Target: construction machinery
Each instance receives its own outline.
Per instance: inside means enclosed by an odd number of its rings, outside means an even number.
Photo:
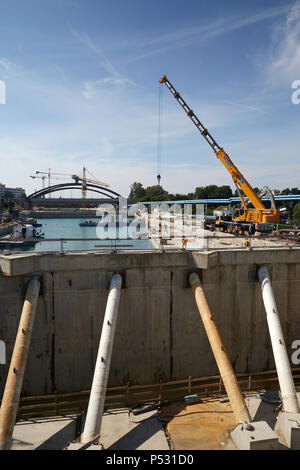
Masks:
[[[82,185],[82,209],[86,209],[86,203],[87,187],[86,183],[96,184],[101,185],[105,187],[109,187],[110,185],[99,181],[95,179],[91,179],[86,177],[86,172],[89,172],[86,167],[83,167],[83,175],[79,176],[75,174],[55,173],[51,173],[50,168],[48,172],[46,172],[36,171],[36,174],[43,174],[48,176],[48,183],[50,187],[50,178],[54,176],[60,176],[69,177],[73,179],[77,183]],[[34,176],[31,177],[34,178]]]
[[[31,175],[30,177],[33,179],[37,179],[38,178],[42,179],[42,187],[44,190],[45,186],[45,182],[46,176],[35,176]]]
[[[109,187],[111,185],[98,181],[98,180],[86,178],[86,171],[88,171],[84,166],[83,169],[83,175],[84,176],[80,177],[76,175],[72,175],[72,177],[75,181],[77,183],[82,182],[82,208],[85,209],[86,209],[86,200],[87,188],[86,183],[91,183],[100,184],[105,187]]]
[[[256,230],[266,232],[273,230],[275,224],[280,221],[280,211],[274,206],[274,199],[271,198],[272,208],[266,208],[263,203],[260,195],[257,194],[222,148],[217,143],[211,135],[167,78],[165,74],[158,83],[165,84],[191,120],[214,151],[217,157],[225,167],[230,174],[237,189],[241,202],[241,207],[234,210],[231,216],[222,218],[220,215],[216,221],[216,225],[221,229],[229,232],[238,231],[242,232],[248,230],[250,226],[255,226]],[[272,194],[268,187],[263,188],[264,193]],[[246,197],[253,206],[253,208],[247,207]]]

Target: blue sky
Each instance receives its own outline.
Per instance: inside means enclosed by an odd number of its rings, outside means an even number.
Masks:
[[[84,165],[100,180],[109,183],[113,189],[127,196],[131,182],[139,181],[146,186],[156,184],[157,162],[159,79],[164,73],[253,186],[279,188],[300,186],[299,176],[300,106],[292,103],[292,82],[300,79],[300,1],[267,0],[237,1],[186,0],[182,1],[86,0],[0,0],[0,79],[6,83],[6,105],[0,104],[0,181],[8,186],[23,186],[28,193],[41,187],[41,181],[29,178],[37,170],[71,174],[80,173]],[[232,184],[230,176],[215,157],[212,151],[164,85],[162,95],[161,175],[163,187],[169,191],[183,193],[208,184]]]

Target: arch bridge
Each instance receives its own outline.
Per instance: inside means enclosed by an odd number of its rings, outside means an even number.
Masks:
[[[37,203],[41,204],[62,206],[65,200],[67,206],[72,203],[72,198],[67,198],[45,199],[44,197],[48,194],[75,189],[82,191],[82,184],[74,182],[69,182],[67,183],[62,183],[46,187],[35,192],[27,196],[27,200],[30,205]],[[93,199],[93,203],[96,202],[108,202],[117,204],[121,195],[115,191],[94,183],[85,182],[86,190],[95,193],[99,195],[97,199]],[[77,198],[74,202],[77,207],[79,202],[84,200]],[[88,206],[89,197],[84,201],[86,201]]]

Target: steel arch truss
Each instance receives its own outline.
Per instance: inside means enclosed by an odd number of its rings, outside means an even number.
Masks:
[[[74,183],[70,182],[71,183],[64,183],[51,186],[44,188],[33,193],[28,196],[27,199],[32,200],[39,198],[51,193],[60,191],[67,190],[77,189],[82,190],[82,184],[78,183]],[[121,196],[120,194],[112,190],[106,188],[99,185],[89,183],[85,183],[86,190],[98,193],[106,196],[110,199],[114,199]]]

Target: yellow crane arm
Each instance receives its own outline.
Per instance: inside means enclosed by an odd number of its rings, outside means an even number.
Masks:
[[[76,175],[72,175],[72,177],[75,181],[79,181],[86,182],[93,184],[99,184],[105,187],[110,187],[110,185],[99,181],[86,178],[83,178]]]
[[[230,173],[234,182],[237,187],[244,209],[248,209],[240,190],[242,190],[245,196],[246,196],[256,209],[266,209],[261,199],[244,177],[238,169],[233,163],[230,158],[221,147],[217,144],[215,140],[203,125],[191,109],[172,85],[165,75],[159,80],[160,83],[164,83],[184,110],[188,116],[215,152],[216,156]]]

